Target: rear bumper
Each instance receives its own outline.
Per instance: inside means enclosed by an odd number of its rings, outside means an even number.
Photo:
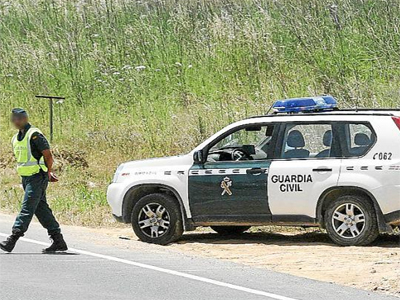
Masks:
[[[388,224],[398,226],[396,225],[400,225],[400,210],[398,210],[384,215],[385,222]]]

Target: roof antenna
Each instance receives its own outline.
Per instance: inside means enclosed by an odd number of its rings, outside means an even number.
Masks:
[[[273,107],[274,103],[272,103],[270,107],[266,113],[267,116]]]
[[[356,101],[356,105],[355,112],[358,112],[358,101],[359,101],[357,96]]]

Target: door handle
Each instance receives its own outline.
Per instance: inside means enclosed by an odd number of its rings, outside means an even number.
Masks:
[[[265,173],[266,169],[258,168],[253,168],[251,169],[247,169],[246,172],[247,174],[258,175],[264,173]]]
[[[322,168],[317,168],[311,170],[314,172],[332,172],[332,168],[326,168],[320,167]]]

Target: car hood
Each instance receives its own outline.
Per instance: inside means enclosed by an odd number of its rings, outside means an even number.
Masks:
[[[192,154],[185,154],[187,155],[182,155],[167,157],[146,159],[142,160],[132,161],[124,163],[123,170],[130,169],[140,169],[159,168],[170,167],[189,166],[193,164],[193,158]]]

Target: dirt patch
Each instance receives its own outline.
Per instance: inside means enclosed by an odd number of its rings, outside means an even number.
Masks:
[[[239,263],[291,274],[298,276],[374,291],[378,291],[391,294],[400,297],[400,237],[396,235],[383,235],[372,246],[364,247],[341,247],[334,244],[330,241],[326,234],[318,232],[304,232],[298,231],[296,232],[279,234],[267,232],[248,233],[234,239],[224,239],[212,233],[190,233],[185,235],[181,241],[171,247],[189,253],[233,261]]]
[[[0,169],[5,169],[15,165],[15,160],[12,154],[7,152],[1,151],[3,152],[0,157]]]
[[[61,170],[66,166],[70,166],[80,168],[86,168],[90,167],[86,159],[86,155],[84,151],[76,150],[61,149],[56,147],[53,150],[53,154],[56,160],[56,166],[57,170]]]

